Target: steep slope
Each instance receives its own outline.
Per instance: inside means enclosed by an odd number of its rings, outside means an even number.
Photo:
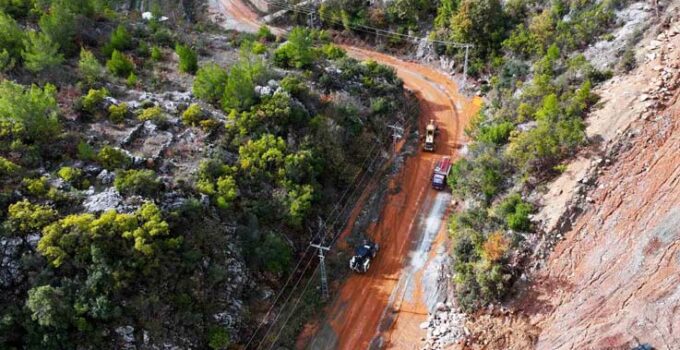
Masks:
[[[540,349],[628,349],[645,343],[656,349],[680,349],[679,335],[680,271],[680,107],[678,90],[680,55],[676,48],[680,45],[680,28],[675,17],[670,17],[641,47],[639,53],[644,63],[630,74],[611,81],[599,89],[604,105],[589,118],[588,133],[593,140],[599,135],[600,144],[573,162],[564,175],[551,184],[551,189],[544,199],[547,205],[538,217],[550,219],[546,226],[550,234],[540,255],[546,254],[556,242],[554,250],[518,298],[494,317],[484,316],[468,323],[475,341],[470,348],[524,349],[530,346]],[[560,196],[566,196],[571,199],[561,203]]]

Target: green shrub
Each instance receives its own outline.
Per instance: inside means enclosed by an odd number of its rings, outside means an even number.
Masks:
[[[80,53],[80,59],[78,63],[79,69],[81,74],[83,78],[87,84],[91,85],[102,80],[105,76],[105,71],[103,66],[101,65],[92,52],[83,48]]]
[[[259,28],[257,33],[256,34],[257,39],[261,41],[271,41],[275,39],[275,35],[271,32],[270,28],[264,25]]]
[[[46,195],[49,189],[49,186],[47,182],[47,177],[42,177],[37,179],[27,178],[22,179],[22,183],[28,192],[30,194],[34,196],[40,197]]]
[[[205,119],[205,116],[201,108],[197,103],[192,103],[182,114],[182,121],[185,125],[194,126],[198,126],[201,121]]]
[[[230,342],[230,338],[228,330],[222,327],[211,327],[209,331],[209,342],[208,344],[211,349],[216,350],[224,350],[229,348]]]
[[[108,109],[109,114],[109,118],[112,122],[117,123],[123,123],[128,113],[129,112],[127,103],[123,102],[122,102],[117,105],[110,105]]]
[[[341,48],[331,43],[327,43],[329,44],[325,44],[322,48],[322,51],[324,55],[327,59],[334,60],[342,58],[346,56],[346,52]]]
[[[258,55],[263,54],[267,51],[267,47],[263,44],[260,42],[254,42],[252,46],[252,53],[256,54]]]
[[[289,245],[278,235],[274,233],[268,233],[265,237],[264,241],[255,250],[255,254],[260,266],[261,266],[267,271],[279,274],[288,270],[292,257],[292,251]]]
[[[26,199],[23,200],[10,205],[8,209],[8,222],[11,230],[22,235],[38,232],[57,218],[58,213],[53,209],[45,205],[33,204]]]
[[[157,194],[160,189],[160,181],[153,170],[136,170],[134,169],[130,170],[117,171],[114,183],[115,188],[122,194],[129,195],[153,196]]]
[[[74,40],[77,33],[77,19],[73,9],[62,3],[52,3],[48,11],[43,13],[38,22],[41,31],[46,34],[53,43],[60,47],[62,52],[69,57],[77,53],[77,47]]]
[[[106,169],[112,170],[121,168],[125,168],[130,165],[131,161],[129,157],[125,153],[119,149],[109,146],[105,146],[100,149],[97,155],[97,159],[99,163],[103,165]]]
[[[132,38],[123,24],[120,24],[112,33],[109,42],[103,49],[104,54],[108,55],[112,55],[116,51],[122,51],[131,49],[133,47]]]
[[[7,176],[12,176],[17,174],[22,168],[18,165],[4,157],[0,156],[0,176],[4,177]]]
[[[137,85],[138,81],[138,79],[137,75],[133,72],[131,72],[127,78],[126,80],[126,84],[129,88],[133,88]]]
[[[8,53],[8,61],[17,62],[20,60],[23,47],[24,37],[25,35],[22,29],[13,18],[1,11],[0,12],[0,48]]]
[[[313,52],[312,48],[313,40],[310,31],[301,27],[295,27],[290,33],[288,37],[288,41],[278,47],[274,53],[274,62],[281,67],[292,67],[300,69],[307,67],[313,62]]]
[[[215,63],[209,63],[204,65],[197,71],[192,90],[195,96],[209,103],[217,104],[224,95],[225,87],[229,78],[227,72]]]
[[[56,88],[50,84],[46,84],[42,90],[37,86],[25,87],[8,80],[1,80],[0,85],[0,135],[12,136],[14,140],[19,140],[26,144],[34,144],[42,145],[50,143],[61,131],[61,125],[58,119],[58,107],[56,97]]]
[[[102,106],[105,99],[109,94],[109,92],[105,87],[100,89],[89,89],[87,95],[83,97],[81,102],[83,110],[91,114],[97,113]]]
[[[161,49],[157,46],[153,46],[151,49],[151,56],[152,60],[157,61],[161,61],[163,57],[162,54]]]
[[[80,180],[83,174],[81,169],[65,166],[60,168],[58,172],[58,176],[65,181],[70,183],[72,184]]]
[[[280,86],[286,91],[293,96],[300,96],[308,91],[307,86],[297,77],[293,75],[286,75],[280,82]]]
[[[90,161],[91,160],[96,160],[97,156],[97,155],[93,148],[87,143],[83,141],[80,141],[77,147],[78,159]]]
[[[519,194],[515,193],[508,196],[500,203],[499,203],[497,211],[502,216],[508,227],[516,231],[528,231],[531,227],[531,223],[528,216],[533,210],[532,205],[526,202],[524,202]]]
[[[141,122],[147,121],[151,121],[159,126],[167,121],[167,117],[163,114],[162,109],[158,106],[148,108],[144,109],[138,116],[138,120],[143,121]]]
[[[514,128],[513,124],[509,122],[504,122],[485,127],[480,128],[479,133],[476,138],[477,141],[492,143],[498,145],[502,145],[507,142],[511,132]]]
[[[179,58],[179,69],[181,72],[193,74],[195,73],[198,67],[198,60],[197,53],[187,46],[178,43],[175,47],[175,50]]]
[[[122,78],[127,77],[131,74],[135,66],[132,62],[128,57],[117,50],[114,50],[106,64],[107,69],[114,75]]]

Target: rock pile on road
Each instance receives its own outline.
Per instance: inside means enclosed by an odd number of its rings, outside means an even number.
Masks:
[[[433,312],[429,315],[428,320],[420,325],[421,329],[427,329],[427,335],[424,339],[424,343],[423,350],[445,349],[452,344],[462,341],[466,335],[464,327],[466,318],[464,313],[456,308],[450,303],[438,303]]]

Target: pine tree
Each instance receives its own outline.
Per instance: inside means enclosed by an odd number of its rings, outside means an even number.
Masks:
[[[58,65],[62,63],[64,59],[63,55],[59,51],[59,45],[51,40],[49,36],[42,32],[30,31],[27,37],[24,41],[25,50],[22,52],[25,68],[31,72],[36,73]]]

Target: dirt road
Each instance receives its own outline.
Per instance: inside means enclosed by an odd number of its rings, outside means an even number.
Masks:
[[[338,296],[326,311],[327,317],[307,346],[313,349],[343,349],[390,348],[408,349],[419,347],[426,332],[417,326],[424,321],[436,295],[437,266],[446,252],[441,248],[446,242],[444,219],[450,196],[433,190],[429,184],[434,162],[443,156],[455,156],[463,141],[463,130],[469,119],[479,108],[480,102],[461,95],[456,85],[446,76],[428,67],[400,60],[388,55],[350,46],[343,46],[350,56],[360,59],[370,59],[394,67],[407,88],[413,90],[419,99],[421,108],[420,127],[421,132],[428,120],[433,119],[438,123],[440,131],[434,153],[417,152],[415,156],[408,158],[401,173],[392,179],[390,185],[395,190],[391,191],[378,223],[369,229],[368,235],[381,245],[381,252],[366,275],[352,274],[334,294]],[[246,6],[234,5],[235,1],[228,1],[232,5],[222,7],[228,11],[231,7],[238,10],[227,13],[232,19],[242,20],[243,29],[251,28],[257,24],[257,15]]]

